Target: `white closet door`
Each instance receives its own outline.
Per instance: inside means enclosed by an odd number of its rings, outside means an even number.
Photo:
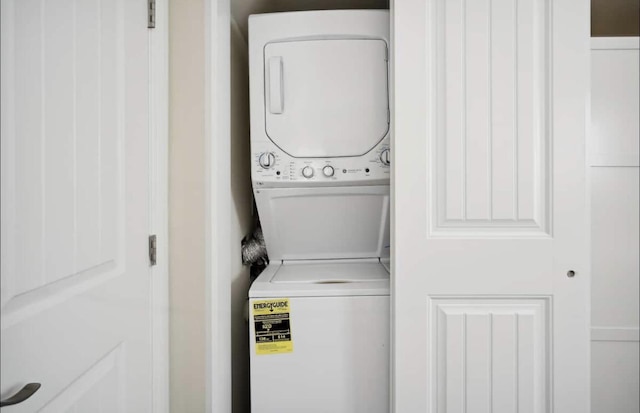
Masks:
[[[425,412],[543,412],[570,413],[589,412],[589,296],[588,225],[585,177],[585,136],[589,70],[589,1],[566,0],[406,0],[394,2],[393,34],[395,105],[393,216],[395,220],[393,283],[393,408],[396,413]]]
[[[150,282],[147,247],[149,220],[149,85],[149,37],[146,21],[146,0],[2,0],[2,120],[1,151],[2,155],[1,356],[1,399],[5,399],[30,382],[41,382],[41,388],[29,399],[8,409],[12,412],[150,412],[152,407]]]

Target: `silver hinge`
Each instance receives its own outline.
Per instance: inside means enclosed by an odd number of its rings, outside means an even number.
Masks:
[[[152,266],[156,265],[157,261],[157,246],[156,235],[154,234],[149,236],[148,244],[149,254],[150,266]]]
[[[148,28],[155,28],[156,16],[156,7],[155,0],[147,0],[148,6]]]

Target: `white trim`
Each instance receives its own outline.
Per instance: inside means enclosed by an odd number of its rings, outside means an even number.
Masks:
[[[636,342],[640,341],[640,329],[636,327],[591,327],[591,341],[608,341],[631,342]]]
[[[169,369],[169,327],[168,220],[168,47],[168,0],[156,0],[156,28],[149,30],[149,118],[150,152],[149,156],[150,180],[150,218],[149,226],[151,233],[157,235],[157,264],[150,269],[151,287],[152,358],[153,363],[152,381],[152,405],[154,413],[168,413],[170,408]]]
[[[640,37],[591,37],[591,50],[633,50],[640,49]]]
[[[394,407],[396,404],[396,359],[395,340],[396,336],[395,325],[395,321],[393,317],[393,310],[396,306],[395,294],[396,284],[395,278],[396,270],[396,252],[395,248],[396,244],[396,203],[395,184],[396,169],[395,152],[396,142],[395,127],[396,123],[395,100],[395,56],[396,32],[395,27],[396,23],[395,16],[395,0],[389,0],[389,40],[390,44],[389,59],[389,81],[390,143],[391,153],[392,157],[390,167],[390,253],[390,328],[389,361],[390,365],[389,378],[390,393],[388,411],[396,413]]]
[[[230,0],[204,0],[205,14],[204,19],[205,39],[205,128],[206,220],[205,224],[206,290],[206,400],[205,411],[209,413],[231,413],[232,398],[231,377],[231,270],[230,242],[231,192],[229,176],[230,165]]]
[[[640,160],[637,153],[630,152],[604,153],[592,153],[589,159],[589,167],[636,167],[640,166]]]

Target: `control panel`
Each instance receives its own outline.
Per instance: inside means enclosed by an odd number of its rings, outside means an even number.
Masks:
[[[391,151],[389,144],[388,136],[367,154],[356,157],[308,158],[295,158],[282,151],[270,141],[262,142],[253,142],[252,149],[252,179],[257,186],[265,187],[307,186],[311,184],[321,186],[337,186],[353,184],[372,184],[388,183],[390,177]]]

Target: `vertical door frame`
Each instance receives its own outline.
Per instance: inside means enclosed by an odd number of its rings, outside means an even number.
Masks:
[[[169,393],[169,325],[168,220],[168,91],[169,86],[168,79],[168,0],[155,0],[156,14],[156,27],[149,30],[149,146],[149,232],[157,236],[157,264],[151,267],[149,272],[151,300],[150,304],[152,340],[152,407],[154,413],[168,413],[170,408]]]
[[[205,42],[205,72],[204,76],[205,90],[205,183],[207,192],[205,196],[205,232],[206,322],[206,391],[205,412],[231,413],[232,403],[231,340],[231,267],[230,245],[231,189],[229,177],[230,161],[230,0],[203,0],[205,12],[204,20]]]

